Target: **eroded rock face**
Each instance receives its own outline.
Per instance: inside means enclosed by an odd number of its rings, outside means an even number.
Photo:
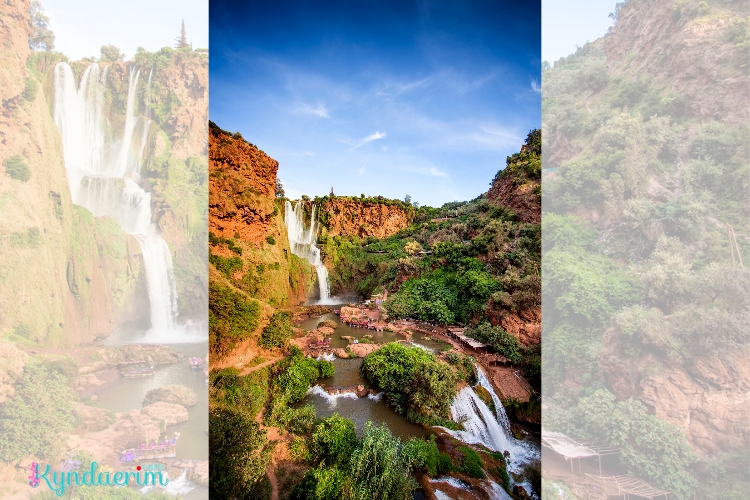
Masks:
[[[616,25],[604,40],[604,49],[607,56],[607,65],[611,68],[627,58],[629,74],[647,74],[656,82],[667,82],[674,91],[684,97],[684,102],[692,114],[700,116],[702,120],[714,119],[737,124],[747,123],[750,113],[747,104],[747,68],[734,63],[739,51],[748,49],[735,46],[734,36],[727,36],[733,22],[725,15],[694,16],[687,13],[676,18],[672,2],[650,1],[639,3],[637,7],[626,5],[619,11]]]
[[[193,391],[187,387],[177,384],[173,384],[166,387],[154,389],[150,390],[146,395],[142,404],[144,407],[160,401],[164,402],[177,404],[188,407],[193,406],[196,402],[196,397]]]
[[[750,354],[739,350],[728,354],[723,358],[714,355],[696,359],[684,365],[672,360],[653,354],[640,353],[635,357],[623,356],[623,344],[618,330],[611,330],[606,337],[606,347],[599,364],[609,386],[618,399],[637,398],[649,407],[657,417],[684,430],[692,446],[705,454],[712,454],[727,450],[750,446],[750,417],[746,409],[750,406]]]
[[[493,326],[501,326],[509,333],[515,336],[523,346],[527,347],[541,344],[541,308],[537,307],[520,311],[517,313],[504,309],[499,309],[495,307],[488,307],[487,311],[487,315],[490,321]]]
[[[541,222],[541,200],[540,196],[536,191],[540,186],[540,182],[536,181],[531,182],[517,183],[512,176],[506,175],[494,180],[490,189],[487,194],[488,198],[493,205],[501,205],[512,210],[521,221],[529,223],[538,224]]]
[[[373,236],[381,239],[392,235],[407,227],[411,219],[410,214],[402,208],[396,205],[390,205],[382,203],[360,201],[355,199],[335,197],[327,200],[319,209],[321,218],[327,219],[327,233],[332,236],[358,236],[362,238]]]

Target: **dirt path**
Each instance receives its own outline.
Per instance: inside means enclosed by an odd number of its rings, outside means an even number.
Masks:
[[[240,373],[240,376],[244,376],[255,371],[271,365],[282,359],[283,359],[283,355],[282,357],[276,357],[262,363],[253,367],[247,368]]]

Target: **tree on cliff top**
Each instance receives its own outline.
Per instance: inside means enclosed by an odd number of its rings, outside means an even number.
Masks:
[[[120,52],[120,49],[113,45],[103,45],[100,50],[101,52],[101,62],[114,62],[122,60],[124,58],[124,54]]]
[[[179,49],[183,48],[188,47],[188,43],[186,37],[186,32],[184,20],[183,18],[181,25],[181,31],[179,36],[175,39],[176,43],[176,48]]]
[[[49,18],[43,14],[43,9],[39,0],[33,0],[29,8],[30,20],[33,30],[32,36],[29,39],[29,46],[31,50],[38,51],[50,51],[54,49],[54,43],[55,37],[52,31],[48,28]]]

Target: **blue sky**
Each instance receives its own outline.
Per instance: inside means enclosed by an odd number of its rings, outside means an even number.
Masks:
[[[237,131],[280,163],[279,176],[290,196],[329,194],[332,185],[337,195],[378,195],[403,199],[408,193],[414,201],[435,206],[449,201],[470,199],[486,191],[496,172],[504,167],[506,156],[518,151],[529,129],[540,126],[541,6],[539,2],[449,1],[359,1],[237,2],[211,0],[210,11],[210,119],[226,130]]]
[[[575,52],[577,48],[604,35],[613,22],[608,16],[614,11],[617,0],[545,0],[542,4],[542,59],[551,63]]]
[[[101,45],[114,44],[130,59],[139,46],[151,51],[156,51],[165,46],[174,46],[176,37],[180,34],[181,20],[185,20],[187,38],[194,48],[208,48],[208,0],[41,0],[42,7],[50,20],[49,26],[55,35],[55,50],[62,52],[72,60],[79,60],[85,57],[99,57]]]

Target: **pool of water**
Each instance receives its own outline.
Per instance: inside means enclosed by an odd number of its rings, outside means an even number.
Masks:
[[[354,421],[358,433],[362,432],[366,421],[372,421],[378,424],[384,423],[394,435],[407,439],[411,437],[428,437],[430,433],[427,429],[410,422],[403,416],[397,413],[385,402],[383,394],[361,398],[352,393],[333,396],[326,393],[321,387],[317,386],[312,388],[300,404],[311,404],[319,417],[327,417],[337,413]],[[384,343],[403,340],[405,336],[386,331],[380,332],[359,328],[352,328],[344,324],[335,313],[327,313],[318,318],[311,318],[298,325],[307,330],[315,329],[322,321],[333,320],[338,325],[331,339],[331,348],[344,348],[350,344],[340,337],[345,336],[361,339],[366,335],[371,335],[374,343]],[[333,377],[318,380],[319,385],[349,387],[360,385],[370,387],[370,383],[359,373],[363,359],[340,359],[334,358],[332,362],[336,371]],[[420,333],[414,333],[413,342],[404,344],[423,348],[431,352],[437,353],[449,347],[446,343],[424,339]],[[341,305],[335,305],[333,309],[340,309]]]
[[[177,364],[155,367],[154,377],[135,379],[122,379],[98,393],[98,404],[116,413],[126,412],[141,407],[144,399],[149,390],[174,384],[179,384],[190,388],[196,396],[196,404],[188,408],[189,420],[167,428],[168,435],[176,431],[181,433],[177,448],[177,459],[189,459],[204,460],[208,459],[208,389],[205,383],[205,378],[203,370],[192,370],[188,363],[187,357],[206,357],[206,343],[190,343],[188,344],[170,344],[171,347],[183,353],[186,359]]]
[[[341,337],[347,336],[359,339],[369,335],[373,343],[384,343],[393,342],[406,339],[403,335],[398,334],[394,332],[384,331],[380,332],[363,328],[352,328],[342,322],[338,316],[332,312],[323,315],[317,318],[310,318],[297,325],[306,330],[312,330],[317,328],[318,324],[329,319],[335,321],[338,325],[334,333],[330,338],[330,347],[334,349],[347,347],[350,343]],[[431,340],[427,340],[421,333],[414,333],[411,344],[407,343],[404,345],[410,345],[423,348],[435,354],[451,347],[446,343]],[[342,305],[330,306],[335,310],[340,310]]]

